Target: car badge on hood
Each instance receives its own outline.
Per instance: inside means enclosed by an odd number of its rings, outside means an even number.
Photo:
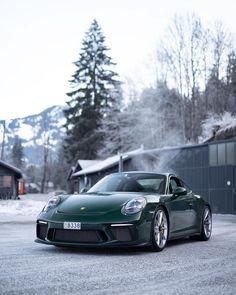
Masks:
[[[82,207],[79,209],[84,210],[86,209],[86,207]]]

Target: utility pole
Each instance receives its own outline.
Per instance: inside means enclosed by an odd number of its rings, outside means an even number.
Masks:
[[[4,160],[4,153],[5,139],[5,131],[6,127],[5,124],[5,120],[1,120],[3,121],[0,121],[1,125],[2,123],[3,129],[2,143],[1,152],[1,160]]]
[[[119,172],[123,172],[123,158],[122,154],[119,154],[119,170],[118,168]]]

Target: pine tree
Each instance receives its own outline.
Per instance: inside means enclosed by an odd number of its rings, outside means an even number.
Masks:
[[[67,136],[64,146],[68,161],[73,162],[77,159],[95,159],[98,151],[102,144],[104,134],[98,131],[101,121],[118,102],[121,97],[121,84],[118,80],[118,75],[111,69],[115,65],[107,54],[109,50],[105,45],[105,38],[96,20],[94,20],[84,38],[81,51],[79,58],[75,63],[77,69],[71,81],[72,91],[66,94],[71,98],[67,103],[68,107],[65,111]]]
[[[17,136],[15,138],[14,144],[12,150],[12,161],[13,165],[20,169],[22,169],[24,165],[24,153],[21,139]]]

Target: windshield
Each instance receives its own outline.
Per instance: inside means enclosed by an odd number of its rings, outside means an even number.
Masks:
[[[148,192],[152,193],[165,194],[166,178],[164,175],[155,174],[129,173],[123,174],[114,174],[107,176],[102,179],[91,188],[87,193],[108,192]]]

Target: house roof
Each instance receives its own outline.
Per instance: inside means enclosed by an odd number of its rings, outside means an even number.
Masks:
[[[119,154],[114,156],[113,156],[106,159],[102,161],[97,161],[99,162],[94,165],[90,166],[77,172],[72,175],[72,178],[77,177],[82,175],[86,175],[91,174],[102,171],[106,169],[114,166],[119,163],[121,154],[120,156]],[[124,161],[128,159],[132,156],[142,151],[142,149],[138,149],[136,150],[122,154],[122,160]]]
[[[101,162],[101,160],[80,160],[80,158],[77,162],[76,168],[74,169],[76,169],[78,165],[81,167],[81,170],[86,169],[91,166],[95,165]]]
[[[93,165],[95,165],[102,161],[100,160],[79,160],[81,159],[77,160],[76,165],[71,167],[67,176],[67,180],[69,181],[71,179],[72,175],[76,173]]]
[[[21,178],[22,177],[22,173],[21,170],[20,170],[17,168],[1,160],[0,161],[0,166],[2,166],[14,172],[17,176],[17,178]]]

